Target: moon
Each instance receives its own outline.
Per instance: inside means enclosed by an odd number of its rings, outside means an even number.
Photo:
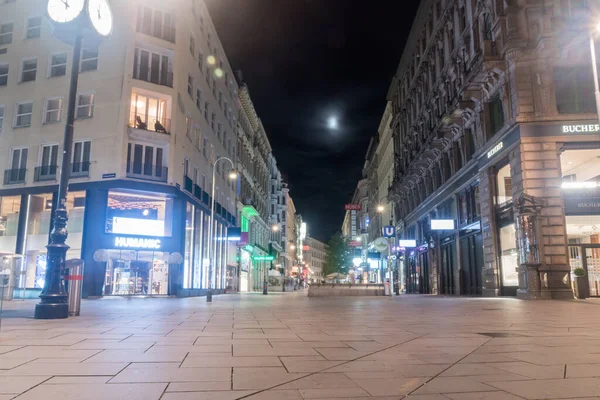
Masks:
[[[339,127],[339,122],[337,117],[335,116],[330,116],[327,120],[327,125],[329,129],[333,130],[337,130]]]

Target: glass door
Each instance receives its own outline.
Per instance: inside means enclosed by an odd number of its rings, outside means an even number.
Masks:
[[[590,296],[596,297],[600,296],[600,246],[596,246],[592,247],[584,247],[585,254],[584,265],[584,269],[586,270],[589,283],[590,291]]]

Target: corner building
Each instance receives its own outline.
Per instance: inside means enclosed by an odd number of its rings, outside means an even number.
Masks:
[[[36,297],[44,282],[47,243],[57,198],[59,169],[70,168],[71,176],[67,205],[69,213],[68,258],[82,258],[85,262],[83,296],[124,295],[199,295],[208,285],[208,246],[212,246],[214,271],[212,286],[220,291],[233,284],[236,271],[235,247],[225,240],[228,227],[236,225],[237,184],[226,179],[230,166],[223,162],[216,164],[214,238],[208,238],[213,162],[221,156],[228,156],[235,162],[239,108],[238,87],[205,5],[202,0],[169,2],[149,1],[110,1],[114,17],[114,30],[111,36],[94,47],[84,41],[81,57],[72,161],[67,165],[60,165],[73,48],[55,39],[45,15],[47,1],[42,0],[19,0],[0,3],[0,165],[4,168],[0,191],[0,253],[7,264],[11,265],[13,283],[25,297]]]
[[[600,148],[590,53],[589,35],[595,25],[590,18],[599,12],[597,1],[577,0],[524,1],[424,0],[420,5],[407,45],[388,95],[391,102],[395,168],[389,196],[394,202],[400,239],[416,239],[418,247],[404,251],[404,283],[407,293],[421,293],[482,296],[517,296],[521,298],[572,298],[571,271],[576,267],[586,267],[592,296],[600,294],[599,256],[597,227],[600,222],[598,179]],[[431,219],[451,219],[456,229],[431,231]]]

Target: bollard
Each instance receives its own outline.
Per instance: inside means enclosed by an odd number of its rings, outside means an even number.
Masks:
[[[73,260],[67,260],[66,264],[69,271],[68,275],[65,275],[65,279],[68,284],[68,310],[69,316],[80,316],[83,277],[84,263],[82,259],[75,259]]]

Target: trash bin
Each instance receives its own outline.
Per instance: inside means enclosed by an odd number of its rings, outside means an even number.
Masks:
[[[64,275],[68,286],[68,310],[69,316],[79,316],[80,312],[84,265],[83,260],[79,259],[66,260],[67,274]]]
[[[13,290],[14,282],[13,275],[11,269],[8,268],[4,270],[0,270],[0,299],[7,301],[11,301],[13,298]]]

